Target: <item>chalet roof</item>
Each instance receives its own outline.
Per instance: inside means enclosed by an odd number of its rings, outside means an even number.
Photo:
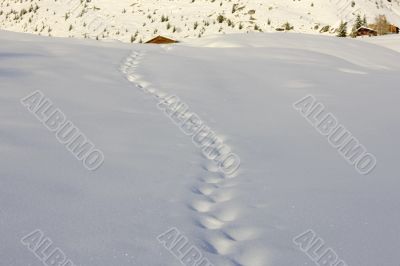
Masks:
[[[375,32],[377,31],[373,29],[368,27],[362,26],[358,28],[357,31],[364,29],[367,30]]]
[[[165,37],[160,35],[161,36],[158,36],[146,42],[148,44],[152,44],[150,43],[157,44],[162,44],[173,43],[177,43],[178,41]]]

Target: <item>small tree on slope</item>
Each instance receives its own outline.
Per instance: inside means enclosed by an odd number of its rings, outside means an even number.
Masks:
[[[363,26],[367,27],[368,25],[367,19],[365,14],[362,21],[362,26]]]
[[[337,37],[347,37],[347,22],[345,22],[341,21],[341,22],[338,29],[337,30]]]
[[[356,30],[363,26],[363,24],[364,24],[360,14],[358,14],[356,18],[356,20],[354,26],[354,27]]]
[[[363,26],[367,26],[365,25],[364,24],[363,19],[362,19],[360,14],[357,15],[357,16],[354,24],[351,31],[350,36],[354,38],[357,36],[357,33],[356,33],[359,28]],[[366,19],[364,15],[365,23],[366,25]]]

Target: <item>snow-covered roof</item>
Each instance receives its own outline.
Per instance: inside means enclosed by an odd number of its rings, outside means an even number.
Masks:
[[[358,28],[357,31],[361,30],[359,29],[364,29],[372,31],[377,31],[373,29],[368,27],[362,26]]]

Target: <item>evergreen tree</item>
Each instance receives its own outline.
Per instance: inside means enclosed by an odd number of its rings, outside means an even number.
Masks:
[[[345,22],[341,21],[339,28],[337,30],[337,37],[347,37],[347,22]]]
[[[350,36],[354,38],[357,37],[357,33],[356,33],[359,28],[363,26],[367,26],[367,24],[365,15],[363,19],[362,19],[360,14],[358,14],[354,23],[351,31]]]
[[[368,26],[366,15],[364,15],[362,22],[362,26],[368,27],[366,26]]]
[[[363,21],[360,14],[358,14],[356,18],[356,20],[354,26],[356,29],[357,29],[363,26]]]

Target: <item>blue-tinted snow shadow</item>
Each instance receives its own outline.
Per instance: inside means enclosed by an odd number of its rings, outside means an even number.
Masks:
[[[14,59],[19,59],[37,57],[45,57],[46,55],[34,53],[25,53],[5,52],[0,52],[0,62],[7,60],[11,60],[8,62],[10,62]],[[4,62],[0,65],[5,66],[3,67],[0,66],[0,77],[12,78],[19,77],[23,76],[28,74],[29,73],[25,71],[21,71],[20,69],[14,67],[14,69],[6,65],[8,64]],[[16,65],[15,61],[12,65]]]
[[[0,52],[0,60],[5,59],[15,58],[32,57],[42,57],[45,55],[30,53],[16,53],[12,52],[6,53],[8,52]]]
[[[0,77],[11,78],[19,77],[23,76],[27,74],[27,72],[15,69],[9,68],[0,68]]]

